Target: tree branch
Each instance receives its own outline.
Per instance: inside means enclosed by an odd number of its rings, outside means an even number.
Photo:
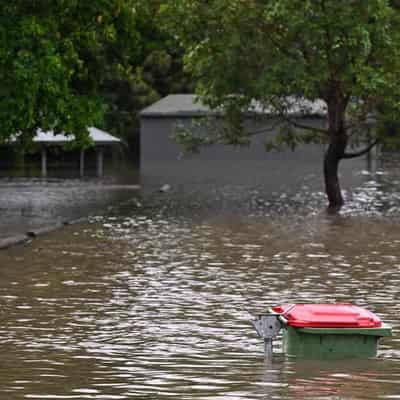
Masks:
[[[374,141],[364,149],[360,151],[352,153],[346,153],[341,157],[344,159],[349,159],[359,157],[366,154],[378,143],[378,139],[377,139]]]
[[[280,116],[284,119],[289,123],[295,127],[300,129],[312,131],[320,134],[324,134],[324,135],[328,133],[328,131],[322,128],[312,127],[314,126],[304,125],[299,123],[295,121],[289,117],[285,116]]]
[[[248,131],[247,134],[253,136],[260,134],[271,132],[272,132],[282,123],[279,120],[273,124],[269,127],[264,127],[261,129],[254,130],[252,131]]]
[[[304,125],[298,122],[289,116],[284,112],[284,108],[280,107],[279,106],[279,105],[271,100],[271,103],[276,110],[278,110],[278,117],[282,119],[293,126],[300,129],[312,131],[321,134],[325,135],[329,132],[326,129],[320,128],[315,127],[307,125]]]

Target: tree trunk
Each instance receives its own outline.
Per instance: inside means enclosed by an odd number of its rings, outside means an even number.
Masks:
[[[338,91],[333,91],[332,96],[327,100],[328,110],[329,138],[330,142],[324,157],[324,172],[325,188],[329,203],[327,208],[328,213],[337,213],[343,205],[344,202],[340,187],[338,174],[339,162],[344,156],[348,141],[348,137],[345,128],[345,113],[347,102],[343,98]]]
[[[344,202],[340,187],[338,175],[338,170],[340,159],[337,154],[337,150],[331,142],[325,154],[324,159],[324,171],[325,189],[328,199],[329,204],[327,209],[328,213],[337,213],[340,209],[343,206]]]

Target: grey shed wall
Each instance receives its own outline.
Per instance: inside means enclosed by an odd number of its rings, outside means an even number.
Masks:
[[[141,180],[143,185],[158,185],[166,183],[174,185],[207,184],[225,185],[230,184],[248,185],[252,186],[267,185],[270,190],[277,191],[288,187],[292,188],[312,182],[316,189],[323,190],[322,181],[322,163],[324,149],[322,145],[301,145],[295,151],[287,150],[280,152],[266,152],[264,145],[266,136],[261,134],[253,137],[250,146],[242,147],[219,145],[203,148],[199,154],[186,154],[184,148],[172,139],[177,124],[189,124],[201,115],[188,113],[180,115],[169,108],[164,114],[158,109],[153,113],[150,108],[141,114]],[[361,179],[355,175],[365,165],[363,160],[343,162],[342,169],[342,177],[343,187],[347,184],[353,185]],[[309,118],[301,121],[316,126],[325,126],[325,118]],[[269,128],[277,122],[270,119],[264,119],[262,123],[258,122],[255,127],[258,131],[262,125]],[[248,118],[245,125],[254,130],[254,122]],[[278,129],[273,132],[268,132],[268,136],[276,134]]]

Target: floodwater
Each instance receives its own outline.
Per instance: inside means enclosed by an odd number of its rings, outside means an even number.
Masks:
[[[348,204],[339,218],[328,217],[323,213],[324,195],[307,189],[294,193],[264,193],[261,189],[217,188],[207,200],[194,191],[185,198],[180,192],[150,193],[126,203],[118,209],[92,217],[88,223],[75,225],[39,238],[27,245],[0,252],[0,398],[9,400],[24,399],[134,399],[149,400],[180,399],[186,400],[327,399],[400,399],[400,186],[395,175],[382,170],[375,176],[366,175],[364,184],[347,195]],[[282,354],[280,341],[276,340],[274,360],[264,361],[262,344],[250,323],[251,314],[274,304],[297,302],[336,302],[351,302],[369,308],[393,326],[394,337],[382,340],[377,359],[327,362],[289,359]]]
[[[31,230],[52,226],[79,219],[97,211],[106,209],[109,205],[132,197],[133,193],[137,192],[137,188],[134,184],[122,185],[111,182],[95,179],[80,180],[76,179],[32,179],[18,178],[8,179],[3,177],[0,181],[0,239],[24,233]]]

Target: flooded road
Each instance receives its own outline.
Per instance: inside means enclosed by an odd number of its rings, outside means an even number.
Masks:
[[[138,192],[138,186],[133,184],[127,185],[114,184],[105,180],[93,179],[54,179],[0,178],[0,240],[12,236],[25,233],[28,231],[61,224],[73,220],[85,217],[100,210],[104,211],[109,205],[132,197],[132,195]]]
[[[261,189],[227,188],[215,190],[209,202],[194,191],[184,199],[179,193],[154,193],[147,199],[135,200],[110,213],[91,218],[90,223],[75,225],[39,238],[27,245],[0,252],[0,351],[0,398],[9,400],[24,399],[136,399],[147,400],[181,399],[239,400],[278,399],[400,399],[400,192],[393,183],[394,179],[383,173],[374,179],[366,179],[365,184],[347,196],[348,204],[340,218],[328,218],[321,211],[325,200],[322,193],[304,189],[302,193],[263,193]],[[321,362],[288,359],[282,354],[280,340],[276,343],[274,360],[270,363],[264,361],[262,344],[249,321],[249,312],[264,310],[267,305],[295,302],[336,302],[348,301],[370,309],[394,327],[394,336],[381,342],[377,360]]]

